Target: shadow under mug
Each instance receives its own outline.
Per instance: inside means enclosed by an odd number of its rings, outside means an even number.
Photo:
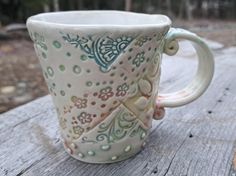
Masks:
[[[115,11],[73,11],[69,12],[62,12],[46,13],[33,16],[27,20],[27,27],[34,44],[35,50],[41,64],[43,73],[57,111],[63,143],[66,150],[70,155],[79,160],[91,163],[110,163],[126,159],[138,152],[144,147],[147,136],[152,123],[152,119],[160,119],[164,114],[164,107],[175,107],[184,105],[191,102],[200,96],[207,88],[213,76],[214,68],[213,55],[202,39],[195,34],[185,30],[172,28],[170,19],[163,15],[152,15]],[[162,54],[174,55],[178,50],[178,44],[177,39],[185,39],[191,41],[197,52],[199,61],[197,74],[191,83],[182,90],[168,94],[159,94],[158,89]]]

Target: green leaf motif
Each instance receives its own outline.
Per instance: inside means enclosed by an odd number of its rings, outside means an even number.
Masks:
[[[44,37],[36,32],[34,32],[33,39],[34,43],[38,46],[42,48],[42,49],[46,51],[47,50],[47,46],[46,46]]]
[[[147,130],[142,127],[140,123],[140,120],[133,114],[125,108],[119,110],[112,120],[108,122],[104,122],[99,125],[96,131],[96,135],[95,139],[89,139],[85,135],[82,139],[82,143],[96,143],[104,141],[108,143],[114,143],[127,137],[132,137],[139,136],[142,141],[143,137],[143,134],[146,134]]]

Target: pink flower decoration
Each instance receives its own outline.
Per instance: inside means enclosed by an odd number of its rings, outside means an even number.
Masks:
[[[92,120],[91,114],[89,114],[85,112],[81,112],[79,116],[77,117],[79,121],[83,124],[88,123],[90,123]]]
[[[87,99],[77,98],[79,97],[73,96],[71,99],[74,104],[74,106],[75,106],[79,109],[86,108],[87,106]]]
[[[112,88],[111,87],[108,87],[101,89],[99,94],[98,97],[99,98],[104,101],[105,101],[114,95],[113,91],[112,93]]]

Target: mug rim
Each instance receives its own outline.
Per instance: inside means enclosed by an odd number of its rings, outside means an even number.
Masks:
[[[172,22],[168,16],[160,14],[149,14],[132,12],[113,10],[79,10],[77,11],[66,11],[54,12],[42,13],[29,17],[26,23],[28,27],[30,23],[31,24],[40,25],[49,27],[52,26],[62,28],[72,27],[77,28],[77,27],[82,28],[115,28],[125,28],[123,29],[132,28],[140,28],[161,27],[170,26]],[[68,19],[69,15],[81,15],[83,18],[92,19],[87,16],[91,15],[96,16],[100,15],[100,16],[104,15],[104,17],[110,15],[122,16],[129,17],[131,21],[135,19],[142,17],[144,22],[136,23],[131,24],[128,22],[125,24],[116,23],[116,19],[115,21],[114,19],[112,23],[106,22],[102,24],[98,22],[96,23],[89,23],[85,24],[81,23],[82,24],[76,23],[65,23]],[[59,19],[59,21],[54,20],[54,21],[49,17],[53,17],[53,16]],[[66,19],[64,21],[60,21],[61,17]],[[144,19],[150,19],[150,23],[149,24],[147,20]],[[110,19],[112,20],[112,16]]]

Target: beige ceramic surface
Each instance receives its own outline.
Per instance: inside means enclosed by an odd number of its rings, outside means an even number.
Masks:
[[[27,24],[30,36],[34,42],[35,50],[40,61],[44,75],[57,110],[63,143],[68,153],[78,160],[93,163],[107,163],[119,161],[128,158],[141,150],[145,143],[153,118],[160,119],[164,114],[164,107],[174,107],[186,104],[196,99],[206,90],[213,76],[214,64],[212,55],[205,43],[198,36],[185,30],[170,28],[171,22],[168,17],[161,15],[151,15],[114,11],[75,11],[71,12],[63,12],[39,14],[28,19]],[[158,88],[160,76],[160,65],[163,52],[173,56],[179,48],[176,39],[186,39],[193,42],[199,57],[199,66],[197,75],[191,84],[179,92],[158,96]]]

